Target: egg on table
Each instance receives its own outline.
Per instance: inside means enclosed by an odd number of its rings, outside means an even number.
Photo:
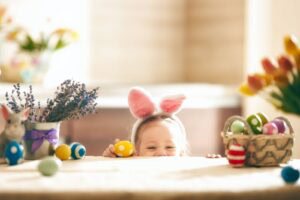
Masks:
[[[68,160],[70,158],[71,154],[71,149],[69,145],[65,144],[63,144],[59,145],[55,150],[55,153],[56,157],[60,159],[61,160]]]
[[[227,153],[227,158],[229,162],[229,164],[233,167],[243,167],[245,163],[246,157],[246,152],[243,146],[242,146],[238,144],[231,144]]]
[[[86,155],[86,150],[84,146],[79,143],[73,143],[70,145],[71,151],[71,156],[74,160],[81,159]]]
[[[52,176],[57,173],[62,164],[62,161],[58,159],[53,156],[51,157],[47,157],[41,160],[38,165],[38,170],[42,175],[47,176]]]
[[[16,141],[12,141],[8,143],[5,148],[5,158],[8,164],[11,165],[16,165],[22,162],[23,160],[24,153],[23,146],[21,145]]]

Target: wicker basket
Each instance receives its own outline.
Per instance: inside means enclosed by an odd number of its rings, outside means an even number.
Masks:
[[[281,135],[255,135],[252,131],[249,125],[245,119],[239,116],[232,116],[226,121],[223,132],[221,133],[225,147],[225,154],[227,155],[228,150],[231,144],[240,144],[245,148],[246,152],[246,159],[245,164],[249,166],[276,166],[282,163],[287,163],[290,159],[292,155],[292,149],[294,142],[294,132],[289,120],[283,117],[276,118],[283,120],[287,125],[289,129],[289,134],[286,133]],[[234,134],[229,131],[231,124],[236,120],[242,121],[245,125],[245,129],[246,134]]]

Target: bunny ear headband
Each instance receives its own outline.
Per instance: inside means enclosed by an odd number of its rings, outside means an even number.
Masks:
[[[186,97],[183,95],[169,96],[162,99],[159,105],[160,111],[161,112],[156,112],[157,110],[156,106],[151,97],[144,89],[136,87],[135,87],[130,90],[128,98],[128,102],[130,111],[134,117],[138,119],[138,121],[134,124],[132,132],[132,137],[131,139],[133,143],[135,139],[137,130],[144,120],[148,119],[149,117],[162,115],[167,116],[177,122],[180,127],[183,131],[185,133],[184,127],[183,126],[179,119],[175,116],[175,112],[176,113],[181,109],[183,101]]]

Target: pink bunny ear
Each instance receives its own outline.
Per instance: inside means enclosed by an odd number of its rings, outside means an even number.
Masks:
[[[175,95],[177,96],[172,96],[166,97],[161,101],[160,106],[161,110],[167,113],[175,113],[179,111],[182,105],[183,101],[186,97],[183,95]]]
[[[129,94],[128,99],[129,107],[132,114],[134,116],[137,118],[144,118],[149,116],[152,115],[155,110],[155,105],[148,94],[141,88],[140,88],[134,87],[136,88],[132,88]]]
[[[9,108],[4,104],[1,105],[1,109],[4,119],[7,120],[8,120],[9,114]]]
[[[28,108],[26,108],[22,111],[21,116],[22,121],[28,120],[27,119],[29,115],[30,109]]]

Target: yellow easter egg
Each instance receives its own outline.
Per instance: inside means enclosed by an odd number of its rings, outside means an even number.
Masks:
[[[114,149],[117,156],[118,155],[120,157],[128,157],[132,155],[133,153],[133,144],[128,141],[120,141],[114,145]]]
[[[70,158],[71,154],[71,149],[68,145],[64,144],[59,145],[56,149],[55,152],[56,157],[60,159],[61,160],[68,160]]]

